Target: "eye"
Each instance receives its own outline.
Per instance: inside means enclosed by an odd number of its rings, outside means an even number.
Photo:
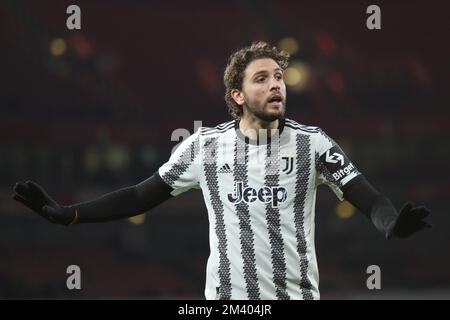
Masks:
[[[267,78],[263,77],[258,77],[256,80],[256,82],[262,82]]]
[[[277,80],[281,80],[283,77],[281,73],[279,73],[275,75],[275,77]]]

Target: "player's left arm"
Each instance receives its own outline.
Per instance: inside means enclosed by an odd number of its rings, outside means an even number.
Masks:
[[[402,209],[398,212],[388,197],[381,194],[369,183],[365,177],[361,175],[349,181],[344,190],[344,198],[366,215],[373,223],[377,229],[385,235],[387,239],[395,238],[405,238],[421,230],[432,227],[424,219],[430,214],[429,210],[423,206],[415,207],[409,202],[404,205]]]
[[[402,209],[398,212],[392,203],[389,198],[377,191],[358,170],[335,141],[334,141],[320,129],[316,147],[317,149],[316,166],[319,173],[318,182],[328,184],[341,200],[346,199],[368,217],[379,231],[383,233],[388,239],[395,237],[400,238],[405,238],[421,230],[431,227],[424,219],[430,214],[429,210],[423,206],[415,207],[409,202],[404,205]]]

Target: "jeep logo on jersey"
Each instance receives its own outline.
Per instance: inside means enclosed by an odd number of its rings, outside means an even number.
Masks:
[[[285,187],[279,186],[267,187],[269,186],[264,186],[257,190],[253,187],[249,187],[243,188],[243,182],[235,182],[235,193],[228,193],[228,200],[232,203],[237,204],[243,201],[247,203],[251,203],[257,200],[263,203],[271,203],[273,207],[278,207],[281,203],[285,201],[287,197],[287,191]]]

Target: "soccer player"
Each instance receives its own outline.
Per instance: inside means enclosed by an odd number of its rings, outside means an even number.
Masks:
[[[430,226],[424,219],[430,213],[425,207],[413,207],[409,202],[398,212],[388,198],[377,191],[357,169],[336,143],[319,128],[300,124],[285,117],[286,103],[286,89],[282,73],[287,68],[289,56],[264,42],[257,42],[232,54],[224,73],[225,101],[234,120],[209,128],[202,127],[180,145],[165,164],[149,178],[138,184],[109,193],[91,201],[66,206],[58,204],[37,184],[31,181],[16,183],[13,198],[51,222],[65,225],[109,221],[143,213],[163,202],[192,188],[201,188],[208,211],[210,227],[209,238],[210,244],[205,293],[206,299],[319,299],[318,276],[314,239],[316,190],[319,185],[324,183],[330,186],[340,200],[346,199],[367,216],[377,229],[388,238],[403,238]]]

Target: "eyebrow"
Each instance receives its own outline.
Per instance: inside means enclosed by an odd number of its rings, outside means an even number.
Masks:
[[[264,73],[268,73],[268,71],[266,70],[261,70],[253,74],[252,78],[253,78],[258,75]],[[274,69],[275,72],[280,71],[282,71],[282,69],[277,67],[277,68]]]

